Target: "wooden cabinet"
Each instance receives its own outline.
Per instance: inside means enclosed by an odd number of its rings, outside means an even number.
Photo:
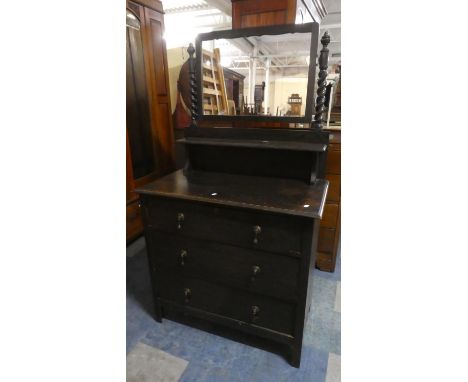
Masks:
[[[136,0],[126,2],[126,18],[127,22],[126,35],[126,121],[127,128],[126,135],[126,167],[127,241],[132,240],[142,234],[143,227],[138,206],[138,195],[134,192],[134,188],[145,184],[173,170],[174,157],[172,124],[168,77],[168,69],[165,44],[163,38],[164,23],[161,2],[156,0]]]
[[[323,161],[328,141],[328,133],[301,129],[263,129],[243,128],[235,129],[188,127],[183,142],[187,149],[188,157],[185,170],[179,170],[137,189],[142,199],[141,211],[143,216],[155,305],[156,318],[159,322],[164,317],[202,328],[253,345],[262,343],[272,349],[288,354],[290,363],[297,368],[300,364],[304,324],[309,313],[313,282],[310,274],[314,268],[320,219],[323,211],[328,183],[321,175],[317,182],[311,173],[323,168],[323,163],[310,164]],[[264,176],[279,156],[286,164],[282,167],[273,166],[277,172]],[[328,220],[332,220],[337,207],[330,209]],[[292,177],[289,169],[298,167],[299,171]],[[233,150],[226,154],[228,148]]]
[[[259,26],[288,24],[314,22],[319,22],[327,13],[322,1],[323,0],[232,0],[232,25],[233,29]]]
[[[326,202],[320,227],[318,243],[318,249],[316,265],[320,270],[334,272],[338,247],[340,236],[341,184],[341,130],[330,130],[330,144],[328,150],[328,155],[326,169],[326,179],[330,182]]]

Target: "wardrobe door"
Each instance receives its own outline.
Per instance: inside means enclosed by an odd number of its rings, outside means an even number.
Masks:
[[[151,79],[152,91],[155,102],[154,108],[155,126],[158,138],[157,145],[159,156],[161,169],[163,173],[171,172],[174,168],[174,156],[172,119],[168,78],[168,68],[165,42],[163,38],[164,28],[163,14],[146,7],[144,10],[145,18],[144,35],[144,40],[146,40],[148,52],[148,60]]]
[[[134,179],[142,178],[156,171],[157,167],[157,152],[153,144],[153,134],[151,120],[149,91],[147,82],[144,56],[140,15],[127,7],[126,48],[126,114],[128,137],[131,155],[132,170]]]

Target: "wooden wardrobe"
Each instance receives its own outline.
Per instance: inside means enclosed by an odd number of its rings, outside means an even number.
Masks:
[[[170,172],[174,169],[174,140],[173,135],[166,49],[163,37],[164,23],[162,2],[155,0],[126,0],[126,86],[127,90],[126,101],[126,231],[127,242],[132,241],[143,233],[143,226],[138,205],[139,197],[134,189],[154,180],[159,177]]]

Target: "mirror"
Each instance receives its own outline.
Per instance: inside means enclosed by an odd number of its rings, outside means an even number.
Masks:
[[[198,99],[199,119],[216,119],[221,120],[242,118],[264,121],[311,122],[314,105],[314,89],[318,36],[318,23],[310,23],[299,25],[272,26],[213,32],[199,35],[196,43]]]

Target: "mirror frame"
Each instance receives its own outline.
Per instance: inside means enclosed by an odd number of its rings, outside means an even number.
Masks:
[[[216,31],[197,35],[196,40],[196,52],[195,65],[197,85],[198,102],[197,106],[198,114],[198,120],[203,121],[250,121],[273,122],[302,123],[313,123],[313,111],[315,107],[315,88],[316,66],[319,37],[319,24],[315,22],[311,23],[268,26]],[[307,88],[306,107],[304,116],[297,117],[283,116],[240,115],[203,115],[202,103],[203,98],[202,89],[201,63],[202,51],[202,42],[219,39],[230,39],[255,36],[268,35],[280,35],[289,33],[311,33],[311,41],[308,80]]]

